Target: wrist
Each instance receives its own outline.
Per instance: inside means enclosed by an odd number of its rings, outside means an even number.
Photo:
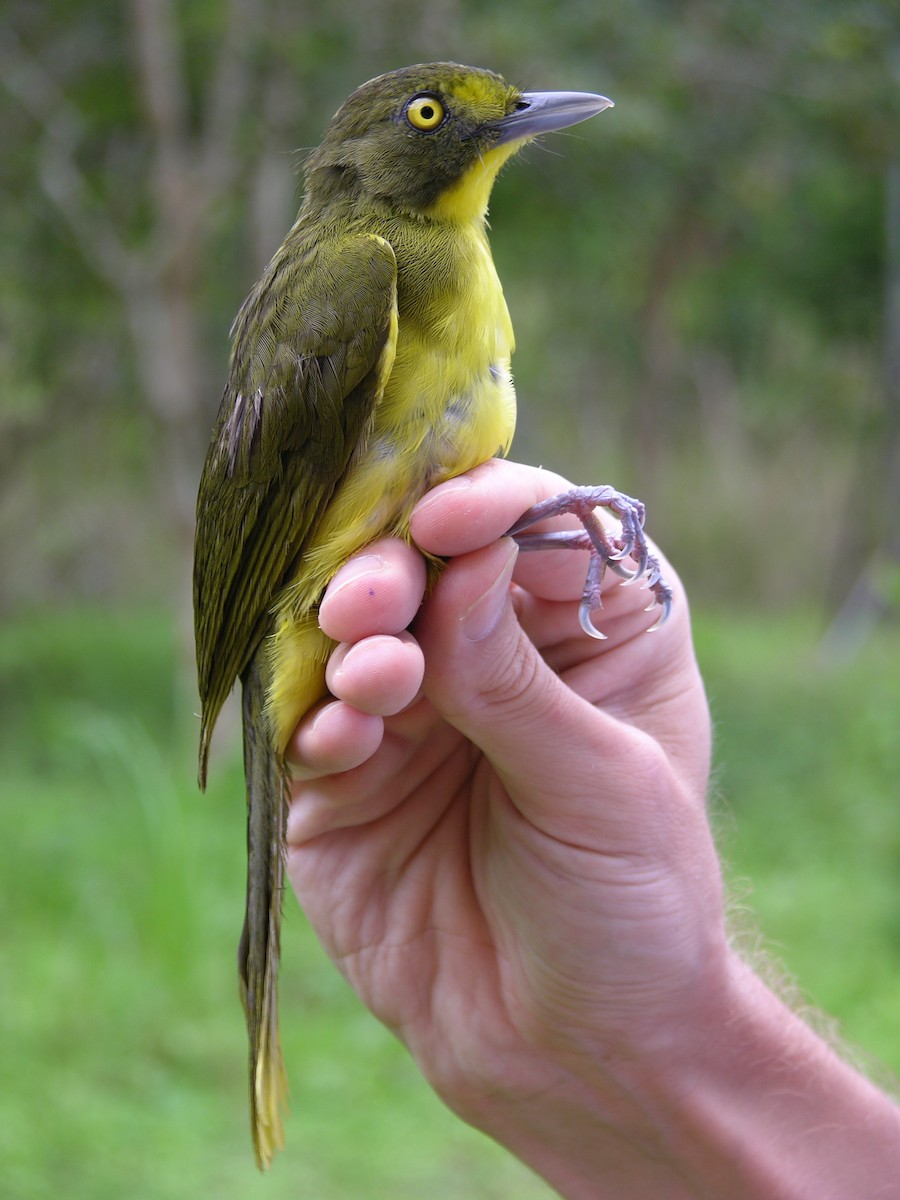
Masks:
[[[839,1058],[798,1016],[785,1007],[738,957],[729,955],[717,986],[680,1029],[632,1040],[626,1052],[560,1050],[523,1057],[516,1087],[495,1091],[466,1116],[546,1179],[566,1200],[602,1200],[630,1196],[673,1199],[728,1196],[734,1200],[842,1200],[847,1196],[900,1198],[900,1109]]]
[[[795,1012],[788,1008],[736,954],[730,953],[720,989],[703,1027],[695,1029],[694,1053],[651,1065],[646,1090],[668,1144],[679,1146],[679,1156],[692,1163],[692,1176],[707,1188],[714,1181],[710,1194],[764,1200],[844,1200],[845,1196],[900,1198],[900,1108],[855,1070]]]

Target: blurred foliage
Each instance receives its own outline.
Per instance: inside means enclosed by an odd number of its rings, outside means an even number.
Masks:
[[[538,1200],[551,1193],[510,1156],[441,1107],[397,1042],[368,1015],[321,951],[290,897],[287,901],[281,992],[283,1035],[292,1091],[287,1150],[264,1178],[254,1166],[247,1125],[245,1037],[235,978],[235,947],[243,915],[243,797],[238,745],[220,763],[203,798],[193,788],[193,731],[171,705],[177,640],[170,618],[148,611],[17,617],[0,629],[0,703],[10,719],[0,749],[0,811],[14,835],[0,840],[0,973],[5,982],[0,1041],[0,1179],[4,1196],[33,1200],[62,1194],[73,1200],[181,1200],[185,1197],[268,1198]],[[832,1013],[852,1046],[900,1074],[900,837],[896,817],[900,641],[897,631],[879,630],[854,664],[837,666],[822,659],[809,620],[709,617],[696,619],[697,647],[715,718],[717,772],[714,805],[736,908],[745,907],[751,878],[756,917],[737,916],[747,942],[773,945],[811,1003]]]
[[[449,57],[494,67],[525,86],[601,90],[615,97],[616,108],[588,125],[535,146],[500,180],[492,208],[494,249],[516,326],[520,423],[514,453],[586,481],[611,480],[648,501],[651,531],[675,558],[695,593],[734,604],[820,604],[840,598],[895,523],[897,398],[885,371],[889,273],[885,176],[900,143],[900,17],[895,5],[875,0],[640,0],[628,3],[369,0],[304,0],[90,0],[80,5],[11,0],[0,45],[4,154],[0,160],[0,555],[15,566],[0,578],[0,605],[9,611],[46,599],[183,596],[191,495],[224,376],[230,317],[289,224],[295,204],[294,151],[311,146],[344,95],[365,78],[410,61]],[[168,125],[154,101],[153,78],[176,110]]]

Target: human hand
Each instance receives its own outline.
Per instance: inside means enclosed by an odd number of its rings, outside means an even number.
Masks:
[[[717,860],[704,810],[711,726],[691,644],[687,603],[676,576],[673,615],[648,637],[647,592],[608,578],[599,620],[607,641],[588,639],[577,625],[586,556],[569,551],[517,555],[505,532],[526,507],[569,486],[546,472],[507,462],[492,462],[429,493],[412,514],[412,537],[421,550],[450,559],[424,603],[425,565],[418,549],[383,539],[339,571],[320,607],[321,627],[340,643],[329,662],[328,681],[333,697],[302,721],[288,750],[296,772],[288,829],[288,871],[295,890],[327,951],[372,1011],[402,1039],[444,1101],[528,1163],[570,1200],[633,1196],[766,1198],[900,1195],[900,1112],[778,1000],[728,946]]]
[[[290,878],[305,910],[332,958],[375,1014],[404,1040],[439,1093],[472,1121],[486,1091],[546,1086],[547,1056],[577,1056],[601,1044],[613,1056],[645,1052],[703,1000],[699,991],[722,945],[719,870],[703,812],[709,762],[709,717],[691,646],[687,605],[680,586],[670,621],[648,637],[647,592],[609,576],[598,621],[608,640],[589,640],[578,627],[577,610],[587,559],[571,550],[520,555],[503,533],[528,506],[568,485],[546,472],[497,460],[434,490],[413,513],[412,536],[422,550],[451,559],[420,610],[426,576],[421,553],[399,541],[380,541],[338,573],[320,608],[321,627],[340,642],[328,668],[333,699],[304,720],[288,750],[298,770],[288,828]]]

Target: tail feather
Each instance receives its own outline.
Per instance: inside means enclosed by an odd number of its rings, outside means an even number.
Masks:
[[[243,694],[244,763],[247,786],[248,820],[247,828],[248,860],[246,915],[238,956],[242,1000],[247,1022],[249,1045],[249,1088],[252,1136],[258,1165],[262,1171],[269,1166],[276,1151],[284,1146],[282,1114],[287,1102],[287,1086],[280,1042],[277,995],[287,802],[287,781],[280,753],[272,747],[265,711],[264,659],[258,651],[242,678]]]

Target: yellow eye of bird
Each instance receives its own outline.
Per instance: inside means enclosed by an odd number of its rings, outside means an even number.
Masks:
[[[425,93],[414,96],[408,103],[405,111],[406,119],[414,129],[424,132],[431,132],[438,128],[444,121],[446,112],[442,103],[434,94]]]

